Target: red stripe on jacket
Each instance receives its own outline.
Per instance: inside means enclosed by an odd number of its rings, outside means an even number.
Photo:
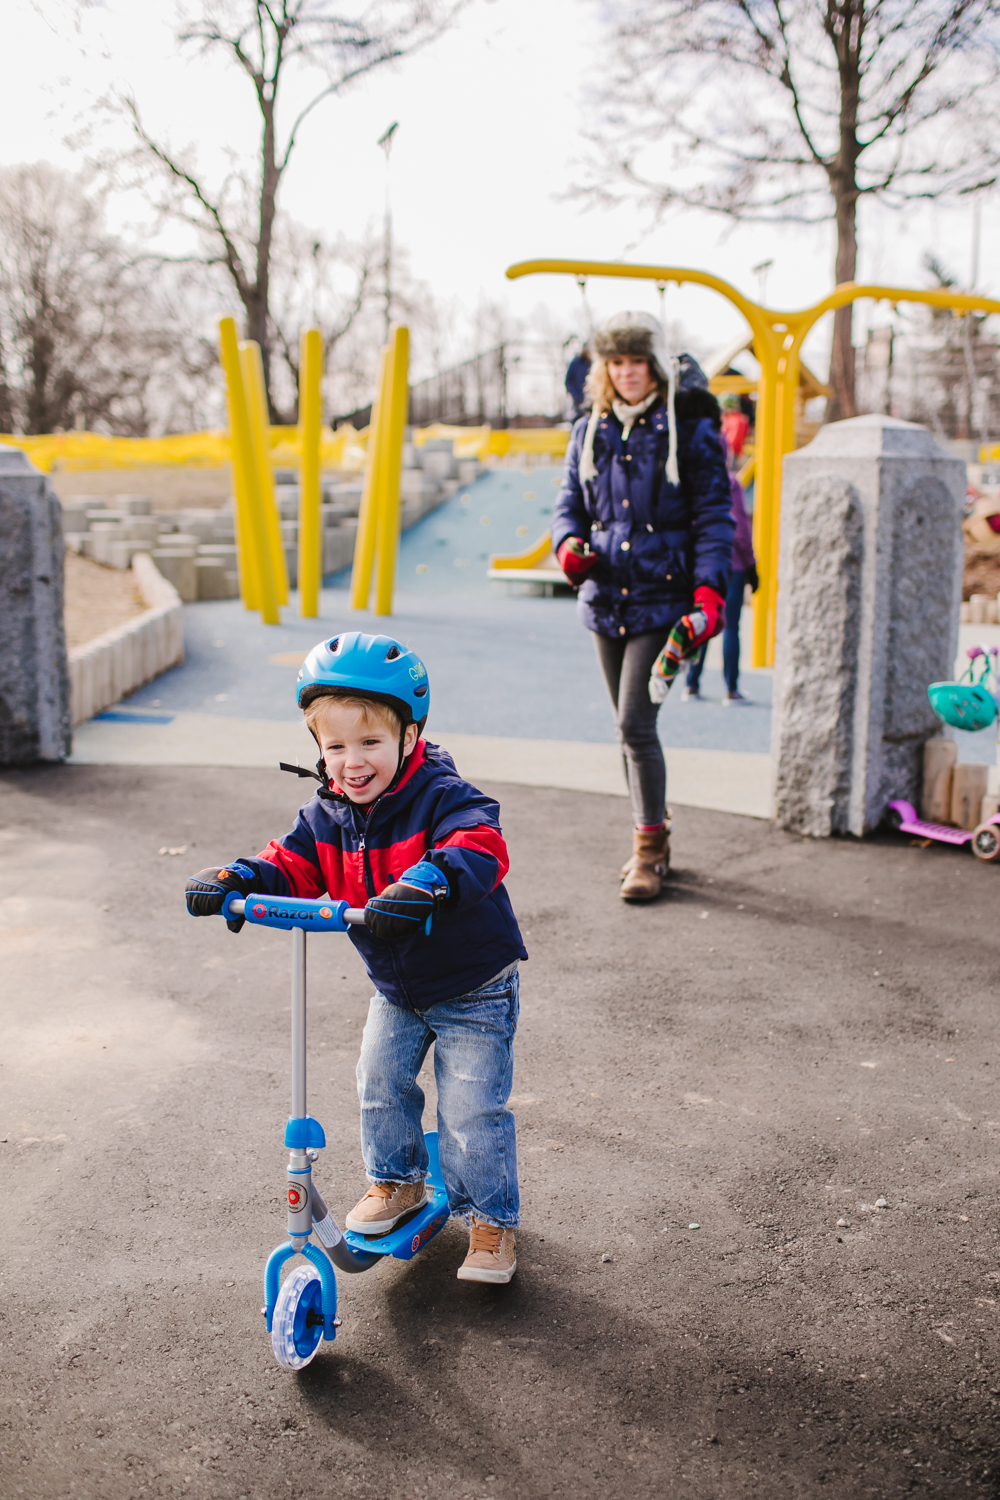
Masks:
[[[493,858],[497,861],[498,871],[493,889],[503,881],[509,869],[509,858],[506,843],[499,829],[489,825],[480,825],[474,828],[457,830],[442,841],[437,847],[445,848],[451,846],[466,848]]]
[[[344,851],[334,844],[319,843],[315,845],[319,867],[275,840],[256,856],[282,869],[293,896],[312,899],[328,894],[332,900],[345,900],[355,906],[364,906],[369,898],[365,880],[363,851]],[[376,893],[380,893],[397,880],[407,868],[420,861],[431,845],[427,831],[384,848],[368,848],[369,862]],[[481,825],[474,828],[457,830],[435,846],[466,848],[494,859],[498,867],[493,889],[502,882],[509,868],[509,859],[505,842],[499,830],[489,825]]]

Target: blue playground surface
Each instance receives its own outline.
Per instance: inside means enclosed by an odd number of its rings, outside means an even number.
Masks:
[[[578,621],[573,598],[510,597],[486,576],[489,554],[527,549],[548,526],[561,473],[559,466],[488,472],[402,535],[394,613],[387,618],[349,608],[347,572],[325,580],[319,621],[296,616],[297,595],[284,611],[281,626],[265,626],[237,600],[185,606],[186,661],[128,698],[127,708],[160,712],[207,712],[226,717],[294,721],[298,716],[293,694],[298,662],[273,659],[302,654],[326,634],[350,628],[397,635],[426,660],[432,683],[431,737],[435,731],[499,737],[614,743],[612,712],[589,633]],[[702,678],[703,701],[683,702],[678,683],[659,714],[660,738],[668,746],[768,753],[770,746],[771,672],[743,672],[740,687],[753,700],[748,706],[724,707],[721,672],[706,668]],[[975,736],[956,732],[962,760],[995,760],[992,729]]]

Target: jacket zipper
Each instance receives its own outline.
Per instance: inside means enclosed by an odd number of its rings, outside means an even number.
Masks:
[[[367,845],[367,837],[368,821],[366,820],[363,824],[359,837],[359,850],[362,854],[365,886],[369,898],[374,897],[377,893],[375,889],[374,882]],[[374,806],[369,814],[369,820],[374,812]]]

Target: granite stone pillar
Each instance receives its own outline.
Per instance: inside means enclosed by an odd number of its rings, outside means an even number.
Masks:
[[[808,445],[784,458],[772,747],[776,822],[785,829],[809,835],[865,834],[879,825],[888,802],[897,796],[919,803],[923,743],[942,729],[926,698],[929,683],[952,678],[957,645],[963,560],[961,522],[966,489],[965,464],[943,452],[926,428],[876,414],[830,424]]]
[[[63,614],[64,553],[60,502],[45,478],[18,449],[0,446],[0,765],[9,766],[63,760],[70,752],[69,680]]]

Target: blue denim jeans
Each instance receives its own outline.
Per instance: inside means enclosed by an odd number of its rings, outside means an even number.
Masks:
[[[467,995],[435,1004],[419,1014],[392,1004],[379,992],[373,996],[363,1035],[357,1075],[361,1112],[361,1139],[366,1172],[372,1182],[418,1182],[427,1176],[429,1161],[421,1122],[425,1100],[417,1078],[432,1043],[435,1047],[435,1075],[438,1093],[438,1138],[442,1172],[453,1215],[472,1215],[490,1224],[512,1228],[520,1222],[514,1117],[507,1105],[513,1077],[513,1043],[519,1011],[519,976],[516,964]]]

